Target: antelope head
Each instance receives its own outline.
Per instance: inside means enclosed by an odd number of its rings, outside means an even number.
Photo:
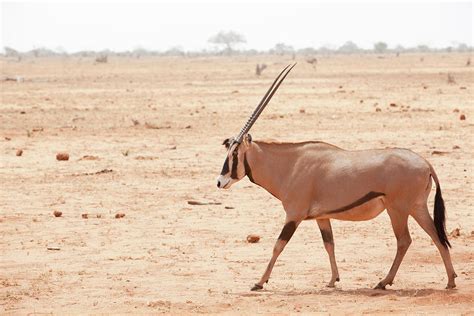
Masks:
[[[220,175],[217,179],[217,187],[223,189],[227,189],[246,176],[246,166],[245,153],[250,147],[252,140],[251,136],[248,132],[271,99],[281,84],[288,74],[296,64],[286,66],[274,81],[246,123],[237,136],[224,140],[223,144],[227,150],[227,155]]]

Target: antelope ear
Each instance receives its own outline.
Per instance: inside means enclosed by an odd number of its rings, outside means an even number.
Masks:
[[[246,144],[246,145],[250,145],[252,141],[252,136],[249,134],[247,134],[244,139]]]
[[[225,149],[228,149],[230,145],[231,140],[232,139],[228,138],[224,140],[222,144],[223,145],[227,148]]]

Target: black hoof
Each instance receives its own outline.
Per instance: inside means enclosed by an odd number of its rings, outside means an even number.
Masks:
[[[374,289],[386,290],[385,285],[382,285],[382,284],[380,281]]]
[[[260,284],[255,284],[251,289],[251,291],[257,291],[263,289],[263,286],[259,285]]]

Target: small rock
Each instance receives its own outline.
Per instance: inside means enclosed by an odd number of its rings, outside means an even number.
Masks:
[[[455,228],[450,234],[451,237],[455,238],[460,236],[461,235],[460,230],[460,228]]]
[[[84,213],[81,215],[83,219],[88,219],[88,214],[86,213]]]
[[[115,216],[116,220],[117,219],[125,217],[125,214],[124,213],[117,213]]]
[[[455,113],[458,113],[460,110],[456,108],[452,111]]]
[[[57,217],[61,217],[62,216],[62,212],[60,211],[55,210],[53,213],[54,216]]]
[[[454,149],[460,149],[460,146],[456,145],[455,145],[451,148]]]
[[[381,112],[382,111],[381,108],[378,107],[374,110],[377,112]]]
[[[56,158],[59,161],[65,161],[69,160],[69,154],[67,153],[57,153]]]
[[[443,155],[448,154],[448,152],[435,150],[431,152],[431,155]]]
[[[260,238],[260,236],[253,234],[249,234],[251,235],[248,235],[246,239],[247,239],[247,242],[251,243],[255,243],[259,242]]]
[[[299,114],[300,113],[304,114],[305,113],[305,109],[303,108],[302,108],[299,110]]]
[[[18,149],[16,152],[16,156],[22,156],[23,152],[23,150],[22,149]]]
[[[78,160],[99,160],[99,157],[97,156],[88,155],[84,155],[83,157]]]
[[[393,103],[390,103],[390,107],[397,107],[397,104]]]
[[[102,215],[101,214],[97,214],[96,217],[98,218],[102,218]]]
[[[465,114],[461,114],[460,116],[460,120],[466,120],[466,118]]]

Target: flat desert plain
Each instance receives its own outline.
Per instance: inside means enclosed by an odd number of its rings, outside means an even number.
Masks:
[[[108,63],[96,63],[90,58],[35,58],[18,61],[4,58],[0,60],[2,78],[21,76],[20,82],[2,80],[0,112],[0,253],[0,310],[1,314],[87,313],[189,313],[282,314],[298,312],[332,314],[387,313],[474,314],[474,196],[473,183],[474,87],[473,66],[466,66],[470,54],[442,53],[435,54],[319,56],[316,66],[297,56],[297,64],[250,132],[255,140],[271,139],[292,142],[310,140],[322,140],[349,150],[392,147],[406,147],[427,158],[438,172],[447,208],[447,229],[452,245],[452,258],[457,274],[457,290],[444,290],[447,278],[439,253],[429,237],[413,219],[408,220],[413,240],[393,285],[385,291],[371,289],[387,274],[396,252],[396,241],[386,211],[372,221],[358,222],[332,221],[340,279],[333,290],[325,287],[331,276],[328,258],[315,220],[304,221],[278,260],[269,282],[261,292],[248,291],[263,273],[286,216],[279,201],[246,178],[227,190],[217,190],[216,182],[226,155],[222,139],[236,135],[276,75],[292,60],[289,56],[217,57],[156,57],[140,58],[110,57]],[[256,63],[264,63],[268,66],[259,78],[255,74]],[[258,243],[247,243],[246,236],[253,233],[262,237]],[[70,154],[67,162],[55,159],[59,151]],[[430,213],[433,208],[434,187],[429,200]]]

